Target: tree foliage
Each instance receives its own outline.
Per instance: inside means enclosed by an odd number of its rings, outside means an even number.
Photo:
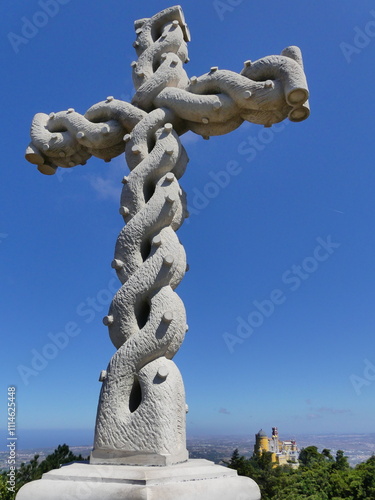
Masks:
[[[16,493],[25,484],[34,480],[40,479],[44,473],[54,469],[58,469],[62,465],[75,461],[85,461],[81,454],[78,456],[71,452],[67,444],[57,446],[53,453],[47,456],[44,460],[39,462],[39,455],[37,454],[26,464],[22,462],[20,466],[16,471],[15,477],[16,479]],[[7,476],[5,471],[0,476],[0,500],[13,500],[16,496],[7,489]]]
[[[15,495],[13,492],[9,491],[7,483],[7,479],[6,475],[2,474],[1,476],[0,474],[0,499],[3,500],[14,500]]]
[[[300,466],[294,470],[290,465],[274,466],[271,460],[271,454],[267,452],[248,458],[239,455],[238,450],[234,451],[230,461],[226,464],[231,468],[236,469],[240,475],[247,476],[255,480],[259,486],[262,494],[262,500],[375,500],[375,455],[353,468],[349,466],[348,460],[343,451],[338,449],[335,457],[331,454],[331,450],[325,449],[320,453],[316,446],[310,446],[301,450],[299,458]]]
[[[310,446],[301,450],[299,458],[300,464],[299,468],[293,469],[290,465],[276,466],[272,461],[272,454],[266,451],[249,458],[240,455],[238,449],[235,449],[227,466],[238,471],[239,475],[250,477],[256,481],[261,490],[263,500],[375,500],[375,455],[353,468],[349,466],[347,458],[342,450],[337,451],[335,457],[331,454],[331,450],[325,449],[320,453],[316,446]],[[84,461],[81,455],[76,456],[70,451],[68,446],[64,444],[57,447],[54,452],[46,457],[43,461],[39,461],[39,455],[35,455],[33,459],[27,464],[23,463],[16,471],[16,492],[29,481],[40,479],[43,474],[62,465],[75,461]],[[7,490],[7,475],[4,471],[0,476],[0,500],[14,500],[15,494]]]

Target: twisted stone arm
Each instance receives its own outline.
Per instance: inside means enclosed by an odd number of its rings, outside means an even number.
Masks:
[[[31,127],[31,142],[27,148],[25,156],[28,161],[37,165],[40,172],[47,175],[54,174],[58,166],[68,168],[79,164],[84,165],[92,155],[108,161],[122,153],[124,149],[123,134],[130,132],[139,121],[147,114],[128,103],[109,97],[105,101],[100,102],[90,108],[83,116],[71,108],[66,111],[48,114],[39,113],[34,116]]]
[[[168,87],[163,90],[155,97],[153,104],[157,107],[163,107],[167,106],[172,109],[178,117],[183,118],[186,128],[205,137],[216,135],[222,135],[230,132],[242,124],[244,120],[267,126],[280,122],[287,117],[292,121],[301,121],[307,118],[309,114],[309,110],[307,102],[308,94],[304,73],[298,63],[289,57],[281,56],[270,56],[252,64],[247,61],[241,75],[227,70],[219,70],[214,66],[210,72],[198,78],[193,77],[186,89],[180,89]],[[247,75],[254,75],[252,79]]]
[[[31,130],[31,142],[26,152],[26,159],[37,166],[43,174],[54,174],[58,166],[69,167],[84,163],[93,155],[108,161],[124,152],[125,146],[122,140],[147,113],[160,106],[174,113],[170,120],[179,136],[189,130],[206,137],[224,134],[236,128],[245,120],[268,126],[279,122],[288,117],[291,121],[302,121],[309,116],[308,90],[302,62],[302,56],[298,47],[287,47],[280,56],[269,56],[254,62],[246,61],[240,74],[214,67],[204,76],[188,78],[183,66],[188,60],[186,42],[191,39],[180,6],[175,6],[165,10],[149,19],[136,20],[135,26],[137,35],[134,45],[139,58],[132,63],[134,84],[136,91],[131,104],[110,97],[89,109],[83,116],[71,109],[48,115],[39,112],[33,119]]]

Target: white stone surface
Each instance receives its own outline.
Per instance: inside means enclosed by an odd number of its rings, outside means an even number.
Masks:
[[[236,471],[217,465],[205,460],[192,460],[183,464],[166,467],[140,467],[82,464],[73,464],[44,474],[41,480],[35,481],[24,486],[18,493],[17,500],[147,500],[151,499],[172,500],[260,500],[259,488],[254,481],[248,478],[238,476]]]
[[[137,123],[149,112],[160,106],[173,111],[175,128],[179,135],[189,130],[206,137],[225,134],[238,127],[244,120],[268,126],[288,118],[296,123],[309,117],[308,90],[300,48],[293,46],[285,48],[280,55],[268,56],[253,62],[246,60],[240,74],[213,66],[202,76],[189,78],[182,65],[188,61],[186,44],[191,38],[180,6],[175,6],[162,11],[151,18],[136,21],[135,26],[137,38],[134,44],[138,59],[131,64],[136,91],[131,104],[110,97],[93,106],[82,116],[71,108],[66,111],[48,114],[38,113],[33,120],[31,130],[31,142],[26,152],[26,159],[37,166],[40,172],[49,175],[54,173],[59,166],[66,168],[85,163],[92,155],[109,161],[125,150],[124,135],[129,135]]]
[[[151,112],[135,126],[126,147],[127,161],[131,171],[124,184],[121,199],[121,212],[126,223],[117,240],[114,258],[115,268],[122,285],[113,300],[105,320],[111,340],[118,350],[110,361],[103,384],[98,410],[92,463],[114,463],[132,465],[167,465],[187,460],[185,425],[186,407],[184,386],[179,371],[171,359],[180,347],[187,329],[185,307],[175,291],[186,271],[186,258],[184,249],[175,233],[186,217],[186,200],[178,181],[186,168],[187,156],[173,127],[168,121],[172,116],[164,110],[158,109]],[[148,151],[150,138],[154,144],[152,152]],[[145,185],[151,191],[145,194]]]
[[[185,461],[189,458],[186,448],[185,425],[186,406],[182,379],[176,366],[172,361],[162,357],[149,363],[136,373],[140,383],[143,399],[137,411],[131,412],[129,408],[129,401],[133,375],[127,363],[127,358],[120,349],[111,361],[101,395],[96,428],[95,447],[90,459],[90,463],[112,464],[147,465],[167,465]]]

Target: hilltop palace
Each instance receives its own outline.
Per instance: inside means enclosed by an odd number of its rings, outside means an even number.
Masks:
[[[300,450],[298,448],[295,440],[283,441],[279,439],[277,427],[272,427],[272,435],[270,439],[262,429],[255,435],[256,441],[254,448],[254,454],[261,454],[263,451],[272,453],[272,462],[276,465],[290,465],[294,468],[297,468],[299,464],[298,459]]]

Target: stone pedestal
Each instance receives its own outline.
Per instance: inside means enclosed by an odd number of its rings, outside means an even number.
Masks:
[[[44,474],[41,480],[31,482],[22,487],[17,496],[17,500],[193,500],[260,500],[260,492],[258,486],[252,479],[238,476],[236,471],[215,464],[206,460],[190,460],[184,463],[166,467],[102,465],[75,463]]]

